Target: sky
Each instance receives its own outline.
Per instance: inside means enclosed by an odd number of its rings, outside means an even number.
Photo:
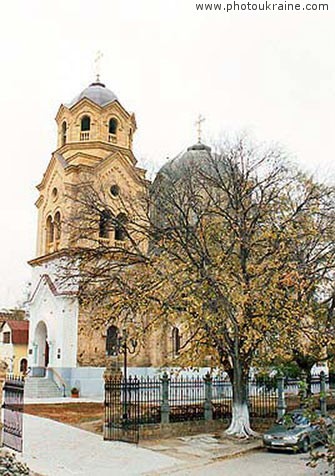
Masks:
[[[301,167],[331,181],[335,175],[334,155],[335,131],[335,5],[329,4],[329,12],[196,11],[196,0],[13,0],[2,3],[0,22],[1,67],[0,82],[0,136],[1,140],[0,205],[1,228],[0,257],[0,309],[19,306],[29,289],[30,271],[27,261],[35,257],[37,218],[35,203],[38,196],[35,186],[39,183],[56,146],[56,124],[54,120],[60,104],[68,102],[94,80],[94,61],[97,51],[102,50],[101,79],[117,96],[126,109],[135,113],[138,127],[134,142],[135,153],[140,165],[149,169],[149,177],[164,163],[197,140],[195,122],[200,112],[206,119],[203,125],[203,142],[215,142],[225,135],[247,132],[257,140],[281,144]]]

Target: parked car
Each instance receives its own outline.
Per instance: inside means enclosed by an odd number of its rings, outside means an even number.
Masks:
[[[264,445],[268,450],[277,449],[287,449],[295,451],[307,452],[311,446],[316,446],[320,444],[325,443],[327,430],[330,430],[333,426],[333,420],[328,416],[324,418],[324,425],[320,425],[320,422],[311,422],[309,418],[305,415],[305,410],[301,409],[290,412],[287,414],[268,430],[264,433],[263,438]],[[321,413],[316,411],[316,420],[321,419]]]

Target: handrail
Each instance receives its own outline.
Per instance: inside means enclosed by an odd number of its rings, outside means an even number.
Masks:
[[[51,372],[52,376],[52,379],[58,388],[61,390],[60,385],[61,385],[63,393],[63,397],[66,397],[67,384],[65,380],[62,377],[54,368],[50,367],[48,367],[47,370]],[[58,382],[56,381],[58,378]],[[56,378],[56,379],[54,378],[55,376]]]

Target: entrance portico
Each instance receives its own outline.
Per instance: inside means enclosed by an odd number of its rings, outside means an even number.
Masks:
[[[40,321],[37,325],[35,331],[34,344],[34,358],[32,370],[32,376],[40,377],[45,376],[46,370],[49,364],[49,352],[50,352],[48,340],[48,332],[46,323],[44,321]]]

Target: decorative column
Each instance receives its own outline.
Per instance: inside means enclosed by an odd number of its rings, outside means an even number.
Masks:
[[[116,356],[108,356],[106,360],[106,368],[103,375],[104,381],[104,401],[105,409],[104,434],[104,440],[111,440],[113,429],[112,430],[113,423],[122,424],[122,400],[121,396],[122,392],[122,384],[123,376]]]
[[[209,372],[205,375],[204,379],[205,387],[205,394],[204,411],[204,415],[205,421],[209,421],[213,419],[212,400],[212,378]]]
[[[282,418],[285,414],[286,408],[285,398],[284,381],[284,376],[280,374],[278,374],[277,379],[278,400],[277,407],[277,414],[278,420]]]
[[[162,394],[161,415],[161,423],[164,424],[168,424],[170,420],[170,416],[169,397],[169,379],[168,375],[165,371],[161,379],[162,385]]]
[[[326,390],[326,376],[324,371],[321,371],[320,376],[320,404],[321,414],[324,418],[326,416],[327,412]]]
[[[108,356],[106,359],[106,368],[104,372],[103,377],[106,383],[106,380],[117,380],[121,381],[123,376],[118,359],[116,356]]]

